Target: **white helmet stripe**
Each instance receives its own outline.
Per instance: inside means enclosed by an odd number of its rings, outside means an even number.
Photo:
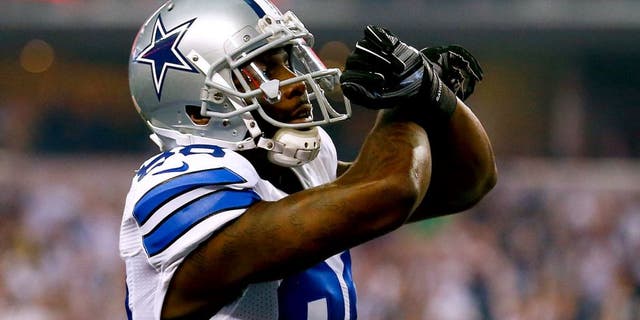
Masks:
[[[261,0],[244,0],[255,12],[260,19],[266,15],[275,16],[280,16],[281,12],[271,3],[269,1]]]

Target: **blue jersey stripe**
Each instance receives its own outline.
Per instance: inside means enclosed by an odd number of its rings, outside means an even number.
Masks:
[[[244,0],[254,11],[258,16],[260,18],[264,17],[265,15],[265,11],[261,8],[259,4],[258,4],[253,0]]]
[[[253,190],[235,190],[225,189],[207,195],[175,211],[148,234],[143,237],[143,244],[149,256],[153,256],[161,252],[189,230],[203,220],[219,212],[237,209],[246,208],[261,199]]]
[[[203,186],[212,185],[220,185],[242,183],[247,181],[228,168],[218,168],[210,170],[194,172],[182,175],[166,181],[161,184],[156,186],[147,192],[136,204],[133,211],[133,216],[136,220],[139,226],[142,226],[150,217],[155,210],[168,201],[186,192]]]

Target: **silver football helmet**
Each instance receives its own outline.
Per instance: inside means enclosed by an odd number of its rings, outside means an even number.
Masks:
[[[259,147],[270,151],[269,158],[272,162],[285,166],[296,166],[315,159],[320,146],[316,126],[344,120],[352,116],[349,100],[344,99],[344,107],[338,113],[325,97],[325,93],[339,88],[340,69],[326,69],[312,49],[313,36],[292,12],[281,13],[269,0],[173,0],[166,3],[145,22],[134,41],[129,66],[129,78],[131,94],[137,110],[152,131],[151,139],[164,151],[178,145],[199,144],[212,144],[234,150],[245,150]],[[303,123],[284,123],[273,118],[265,112],[259,101],[279,102],[281,88],[295,83],[304,83],[318,119]],[[284,81],[268,78],[251,61],[261,54],[278,47],[286,47],[290,55],[289,63],[296,76]],[[280,129],[273,137],[266,137],[255,120],[256,115]],[[187,113],[187,108],[198,108],[200,116],[211,118],[205,125],[195,123]]]

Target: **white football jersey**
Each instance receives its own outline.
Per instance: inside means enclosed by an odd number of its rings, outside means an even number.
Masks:
[[[260,178],[251,163],[236,152],[211,145],[193,145],[176,148],[158,155],[145,162],[137,172],[126,200],[120,235],[120,254],[125,262],[127,291],[125,304],[128,318],[135,320],[159,319],[163,301],[170,281],[176,269],[188,254],[220,228],[240,216],[254,203],[261,200],[276,201],[288,195],[267,181]],[[253,284],[247,287],[243,295],[211,317],[212,320],[226,319],[261,320],[295,319],[342,320],[356,318],[356,295],[351,273],[350,253],[346,250],[299,274],[277,281]],[[337,158],[335,147],[329,135],[319,127],[322,147],[317,158],[301,167],[293,168],[305,189],[331,182],[336,178]]]

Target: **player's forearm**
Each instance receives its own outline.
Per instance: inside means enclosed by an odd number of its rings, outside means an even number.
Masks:
[[[402,114],[393,109],[389,109],[381,111],[374,127],[365,141],[358,157],[345,173],[338,179],[337,183],[350,183],[362,181],[387,181],[390,187],[400,189],[398,192],[413,194],[418,204],[426,192],[431,178],[431,153],[428,139],[424,129],[409,120]],[[393,194],[388,194],[388,198],[393,199]]]
[[[449,122],[441,124],[428,130],[433,153],[433,172],[430,188],[420,206],[411,217],[410,221],[416,221],[431,217],[449,214],[468,209],[479,201],[493,188],[497,180],[497,173],[494,156],[489,138],[481,124],[474,114],[462,101],[458,100],[458,105]]]
[[[212,238],[183,264],[183,274],[198,274],[201,278],[213,277],[209,280],[221,288],[235,288],[244,284],[279,279],[288,274],[305,269],[337,253],[386,233],[403,225],[425,195],[430,179],[430,154],[427,136],[422,128],[410,122],[394,122],[384,118],[375,127],[365,142],[359,156],[348,171],[332,183],[294,193],[275,202],[263,201],[256,203],[221,233]],[[241,254],[231,249],[253,247],[259,242],[262,249],[249,255]],[[217,261],[225,261],[237,266],[223,274]],[[210,290],[211,285],[202,289]]]

